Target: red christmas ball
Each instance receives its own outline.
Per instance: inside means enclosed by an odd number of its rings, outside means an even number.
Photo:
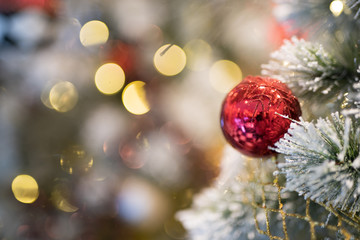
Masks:
[[[224,101],[221,113],[221,126],[226,139],[234,147],[247,156],[260,157],[275,154],[269,147],[274,145],[287,131],[291,123],[291,119],[298,120],[301,115],[301,111],[299,103],[297,99],[287,87],[286,85],[278,80],[266,77],[256,76],[248,76],[239,84],[229,92]],[[281,116],[278,114],[288,116],[290,119]]]

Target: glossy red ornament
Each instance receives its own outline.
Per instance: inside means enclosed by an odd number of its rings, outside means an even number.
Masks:
[[[286,85],[278,80],[270,78],[258,76],[248,76],[239,84],[229,92],[224,101],[221,113],[221,126],[226,139],[234,147],[247,156],[260,157],[275,154],[272,150],[269,150],[268,146],[273,146],[287,131],[292,121],[277,114],[285,115],[294,120],[298,120],[301,115],[301,111],[299,103],[297,99],[287,87]]]

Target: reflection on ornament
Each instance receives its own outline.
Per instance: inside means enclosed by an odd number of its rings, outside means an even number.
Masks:
[[[278,80],[269,78],[248,76],[243,81],[230,91],[224,101],[221,114],[221,126],[226,139],[234,147],[244,154],[251,156],[258,157],[274,154],[268,147],[273,146],[287,131],[290,125],[291,119],[298,120],[301,114],[300,106],[297,99],[287,87],[286,85]],[[287,115],[290,119],[283,117]]]
[[[71,174],[79,172],[87,172],[93,165],[93,157],[91,156],[87,153],[79,146],[75,145],[76,146],[72,146],[66,150],[61,154],[60,163],[61,168],[66,172],[70,174]]]

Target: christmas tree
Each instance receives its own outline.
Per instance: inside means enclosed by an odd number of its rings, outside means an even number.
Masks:
[[[291,89],[301,102],[303,116],[297,119],[296,110],[297,106],[288,100],[289,95],[276,95],[276,91],[283,93],[274,83],[264,83],[262,78],[246,79],[230,92],[224,103],[221,123],[226,137],[233,146],[250,157],[230,155],[235,153],[225,152],[221,174],[215,186],[204,191],[196,197],[191,210],[180,212],[178,216],[190,232],[193,239],[356,239],[360,238],[359,217],[359,127],[358,94],[359,68],[359,1],[277,1],[274,12],[278,14],[278,20],[289,25],[294,35],[290,40],[285,40],[279,50],[273,52],[268,63],[262,65],[262,74],[281,81]],[[276,108],[277,114],[292,122],[286,134],[279,138],[277,142],[269,140],[277,126],[285,126],[276,122],[277,117],[270,117],[272,108]],[[266,131],[260,124],[266,122],[258,116],[270,120],[267,124],[272,128],[263,136],[261,131]],[[268,157],[270,150],[280,154],[276,156]],[[278,97],[281,101],[282,107],[276,106]],[[240,169],[233,170],[235,165],[243,165]],[[283,105],[288,106],[285,115]],[[248,82],[254,83],[248,87]]]
[[[10,1],[0,0],[0,192],[0,239],[294,239],[360,239],[359,199],[360,137],[359,115],[360,0],[279,1],[227,0],[223,1],[113,0],[18,0]]]

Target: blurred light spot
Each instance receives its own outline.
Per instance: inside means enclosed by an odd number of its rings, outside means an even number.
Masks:
[[[187,43],[184,48],[187,58],[187,67],[194,71],[200,71],[205,69],[209,65],[211,58],[212,54],[212,50],[209,44],[203,40],[199,39],[194,39]]]
[[[210,70],[210,76],[209,76],[212,87],[216,90],[223,93],[227,93],[242,80],[242,74],[241,70],[238,65],[231,61],[227,60],[219,60],[213,64]]]
[[[127,44],[121,41],[117,40],[112,40],[103,48],[100,49],[104,52],[99,54],[106,56],[105,57],[105,61],[109,63],[114,63],[120,66],[125,73],[125,75],[129,73],[133,73],[136,67],[137,61],[137,55],[138,47],[133,44]]]
[[[286,67],[289,66],[290,62],[288,61],[284,61],[283,60],[282,65]]]
[[[144,228],[152,229],[152,228],[161,226],[167,214],[168,208],[168,203],[166,198],[164,194],[152,185],[142,180],[134,178],[129,178],[124,182],[117,198],[117,208],[119,216],[123,219],[131,224]]]
[[[161,29],[156,25],[150,25],[150,26],[143,34],[138,41],[139,41],[143,44],[150,47],[151,46],[161,46],[161,45],[163,42],[163,33]]]
[[[180,222],[175,220],[176,219],[171,219],[164,222],[164,229],[168,236],[175,239],[185,239],[186,237],[186,231]]]
[[[144,166],[144,162],[143,159],[140,158],[136,148],[133,146],[129,144],[125,144],[119,148],[119,154],[123,162],[128,168],[135,169],[139,169]]]
[[[145,163],[145,159],[141,153],[148,150],[150,147],[148,139],[144,136],[144,135],[141,131],[136,135],[135,139],[130,140],[130,138],[125,142],[127,143],[120,144],[119,149],[119,154],[124,164],[125,165],[129,168],[134,169],[139,169],[143,167]]]
[[[27,237],[25,236],[29,236],[31,231],[31,229],[29,225],[27,225],[23,224],[25,225],[20,225],[17,229],[16,233],[18,238],[22,239],[26,239]],[[3,229],[3,226],[2,227]]]
[[[8,20],[2,13],[0,16],[0,42],[1,44],[3,40],[6,33],[8,29],[7,29],[9,24]]]
[[[24,9],[24,10],[17,12],[16,16],[9,18],[7,36],[9,36],[12,40],[16,42],[17,47],[27,49],[31,49],[35,47],[42,42],[49,32],[50,24],[46,15],[44,12],[34,9]],[[16,1],[7,1],[7,3],[14,2]]]
[[[69,111],[74,108],[78,100],[78,93],[74,85],[70,82],[64,81],[65,82],[60,82],[53,86],[49,94],[49,100],[52,107],[59,112],[65,112]]]
[[[65,212],[74,212],[78,210],[78,208],[72,205],[65,199],[59,199],[56,206],[57,206],[57,208]]]
[[[61,153],[60,164],[61,168],[66,172],[70,174],[73,174],[75,170],[75,172],[87,172],[93,165],[93,157],[87,154],[81,147],[77,146],[73,146]]]
[[[125,81],[125,74],[122,68],[118,65],[114,63],[106,63],[98,68],[95,75],[95,83],[98,90],[104,94],[108,94],[109,95],[117,93],[123,86]]]
[[[80,36],[80,41],[84,47],[90,46],[97,45],[105,43],[108,39],[109,35],[109,31],[108,28],[105,23],[102,22],[97,20],[92,20],[94,21],[90,21],[83,25],[83,26],[80,31],[79,38]]]
[[[51,196],[52,201],[57,208],[62,211],[67,212],[74,212],[78,210],[78,208],[77,207],[72,205],[68,200],[70,194],[66,188],[63,185],[59,184],[55,186]]]
[[[137,115],[141,115],[147,113],[150,109],[149,105],[146,99],[146,95],[144,87],[145,83],[141,81],[136,81],[129,83],[125,88],[122,95],[122,97],[123,103],[126,109],[131,113]]]
[[[170,149],[175,148],[178,153],[181,154],[188,154],[192,147],[191,137],[185,135],[178,126],[177,126],[172,122],[166,122],[160,129],[160,133],[169,138],[169,142],[176,144],[176,146],[167,146],[169,150]]]
[[[160,131],[164,134],[172,137],[172,139],[174,142],[175,143],[181,145],[189,143],[191,140],[191,138],[185,135],[177,125],[170,121],[168,122],[167,122],[161,127]]]
[[[345,41],[345,37],[343,31],[338,30],[338,31],[335,32],[335,36],[338,41],[338,42],[343,43]]]
[[[51,104],[50,101],[49,96],[52,86],[53,85],[46,84],[43,88],[41,94],[40,98],[41,98],[42,103],[48,108],[50,109],[54,109]]]
[[[171,44],[166,44],[158,49],[155,54],[154,57],[154,65],[157,70],[158,71],[162,74],[168,76],[173,76],[181,72],[184,68],[186,64],[186,57],[185,53],[179,46]]]
[[[103,151],[104,153],[108,153],[109,145],[110,144],[106,141],[104,141],[103,147]]]
[[[137,144],[141,146],[141,147],[145,149],[149,149],[150,147],[149,141],[148,140],[141,131],[139,132],[138,132],[136,136]]]
[[[335,0],[331,2],[330,6],[330,10],[335,17],[337,17],[343,12],[344,8],[344,3],[340,0]]]
[[[38,184],[34,178],[28,175],[19,175],[13,180],[12,185],[12,190],[15,197],[18,201],[24,203],[28,203],[28,204],[32,203],[38,198],[39,194]]]

